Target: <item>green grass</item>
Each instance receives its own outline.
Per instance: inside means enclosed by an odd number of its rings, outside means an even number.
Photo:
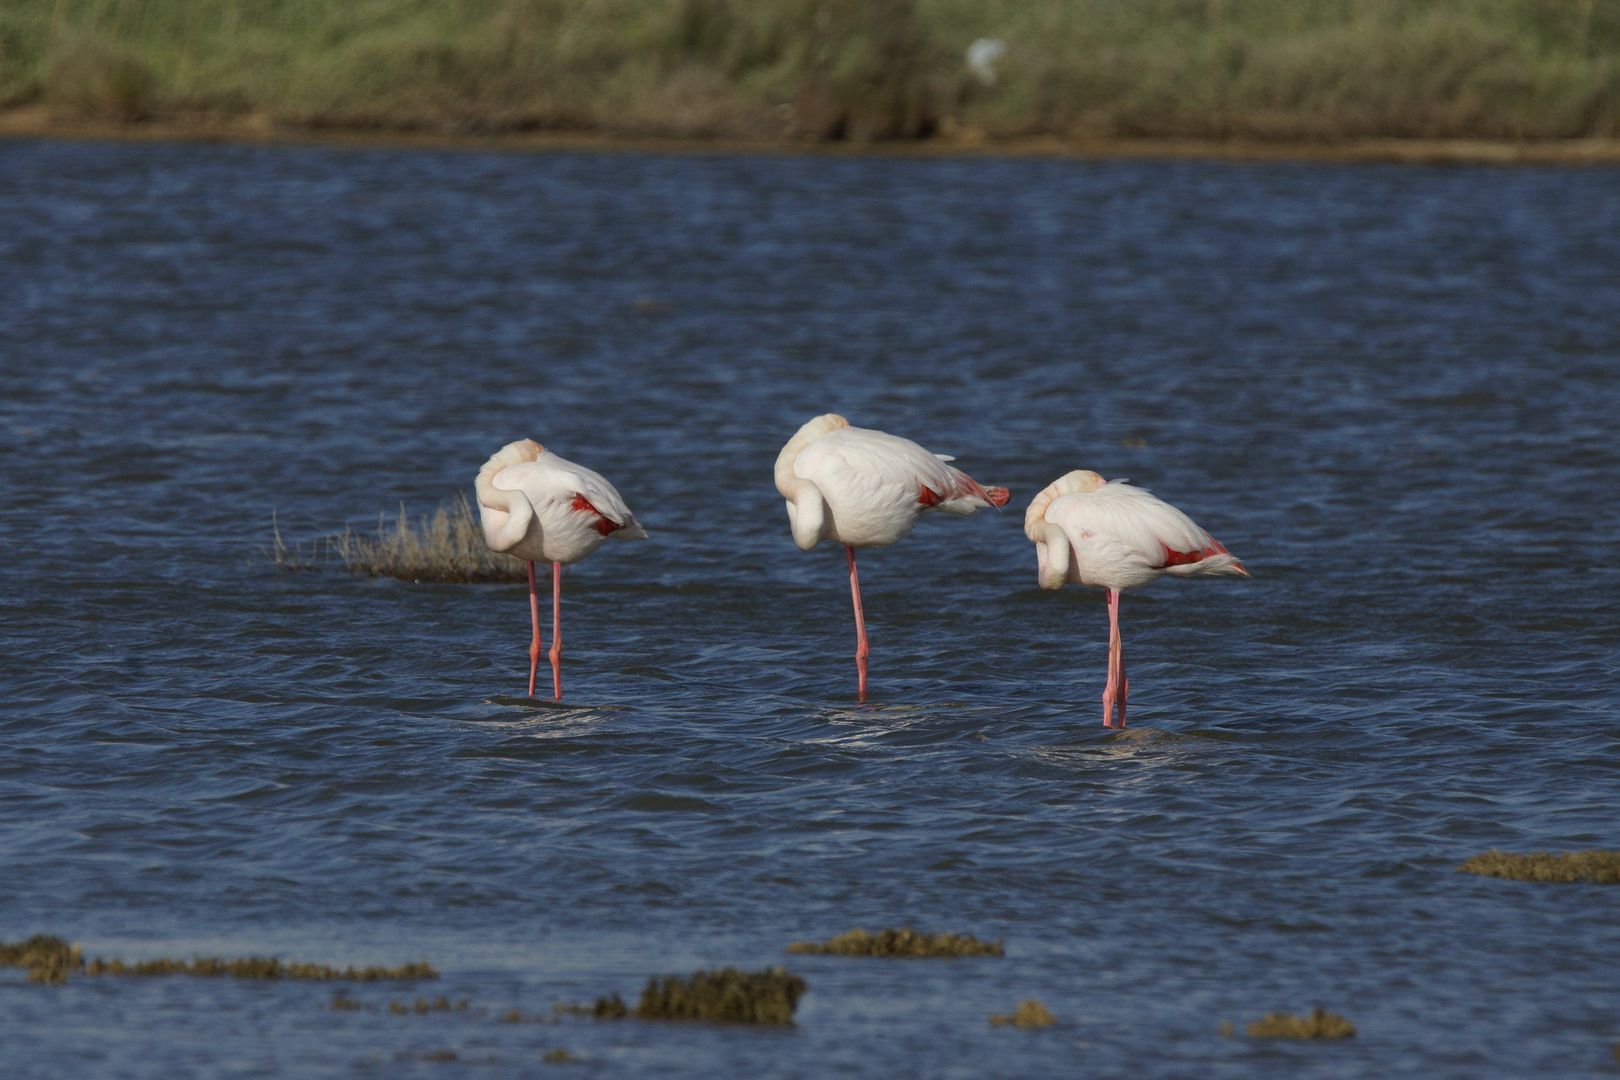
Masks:
[[[996,136],[1177,136],[1328,140],[1372,136],[1528,138],[1620,135],[1620,0],[345,0],[9,0],[0,6],[0,106],[41,103],[66,114],[128,119],[253,115],[284,125],[446,131],[584,130],[629,135],[882,139],[964,131]],[[986,86],[966,71],[962,53],[979,36],[1007,42],[994,85]]]

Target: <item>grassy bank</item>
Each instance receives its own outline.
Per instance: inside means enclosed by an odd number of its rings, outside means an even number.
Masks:
[[[44,108],[54,116],[130,122],[243,117],[268,126],[450,132],[576,131],[638,136],[878,140],[929,136],[1104,138],[1124,136],[1328,141],[1373,138],[1567,139],[1620,137],[1620,0],[475,0],[9,0],[0,7],[0,108]],[[979,37],[1006,42],[991,81],[967,68],[964,50]]]

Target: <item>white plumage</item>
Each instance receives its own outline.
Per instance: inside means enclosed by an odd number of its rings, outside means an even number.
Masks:
[[[494,551],[508,553],[527,561],[572,564],[594,551],[609,536],[624,539],[647,539],[647,535],[614,487],[599,474],[550,452],[531,439],[511,443],[491,457],[480,470],[475,486],[487,544]]]
[[[562,567],[583,559],[610,537],[646,540],[647,534],[614,487],[598,473],[549,452],[531,439],[507,444],[483,465],[474,484],[487,545],[494,551],[509,553],[527,562],[533,635],[530,648],[529,696],[533,697],[541,642],[534,562],[549,562],[552,566],[554,631],[550,653],[555,697],[560,701],[560,581]]]
[[[1064,584],[1082,584],[1106,589],[1111,628],[1108,682],[1104,691],[1105,725],[1113,726],[1113,709],[1117,699],[1120,727],[1124,727],[1128,689],[1118,625],[1119,593],[1148,583],[1165,574],[1181,576],[1232,574],[1250,576],[1237,559],[1185,514],[1146,491],[1121,480],[1107,482],[1097,473],[1076,469],[1039,492],[1025,514],[1025,533],[1036,545],[1038,581],[1043,589],[1059,590]]]
[[[845,546],[857,632],[857,661],[860,697],[865,698],[869,646],[865,633],[854,548],[890,546],[908,535],[920,517],[936,511],[969,516],[981,507],[1005,505],[1009,496],[1006,488],[984,488],[966,474],[946,464],[954,458],[932,454],[914,442],[879,431],[851,427],[844,417],[827,413],[804,424],[779,453],[775,467],[775,484],[785,500],[795,546],[808,552],[825,539]]]
[[[1039,493],[1026,514],[1025,533],[1036,545],[1041,587],[1053,590],[1066,583],[1121,590],[1143,586],[1165,573],[1186,576],[1244,572],[1234,556],[1182,512],[1147,491],[1120,480],[1105,483],[1097,473],[1076,470]]]
[[[937,511],[966,516],[983,507],[1005,505],[1005,489],[986,489],[964,473],[945,463],[955,458],[930,453],[915,442],[880,431],[851,427],[841,415],[827,414],[807,422],[781,450],[775,468],[776,486],[785,499],[795,544],[803,550],[811,550],[823,539],[854,547],[886,547],[907,536],[921,516]]]

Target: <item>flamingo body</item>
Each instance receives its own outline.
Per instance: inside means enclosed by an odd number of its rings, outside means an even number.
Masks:
[[[1117,700],[1120,727],[1124,727],[1128,689],[1118,625],[1119,594],[1165,576],[1249,575],[1235,557],[1184,513],[1146,491],[1119,480],[1108,482],[1095,472],[1076,470],[1060,478],[1037,495],[1026,512],[1025,533],[1036,545],[1038,582],[1043,589],[1056,590],[1069,583],[1105,588],[1111,623],[1108,682],[1104,691],[1105,725],[1113,726],[1113,711]]]
[[[842,415],[822,414],[803,425],[778,455],[775,467],[776,488],[785,499],[793,540],[801,550],[810,551],[825,539],[845,546],[857,632],[857,662],[860,697],[865,699],[868,650],[854,548],[890,546],[908,535],[921,517],[936,511],[969,516],[982,507],[1005,505],[1010,495],[1005,487],[984,488],[966,474],[948,465],[950,457],[933,454],[914,442],[879,431],[852,427]]]
[[[644,539],[648,536],[611,483],[596,472],[549,452],[530,439],[510,443],[487,461],[478,475],[476,489],[487,545],[494,551],[508,553],[528,561],[570,565],[586,557],[611,536],[623,539]]]
[[[555,698],[560,700],[561,637],[560,630],[560,582],[562,567],[580,561],[610,537],[646,540],[647,534],[614,487],[598,473],[549,452],[531,439],[507,444],[483,465],[474,486],[487,545],[492,551],[508,553],[527,562],[533,635],[530,648],[529,696],[533,697],[541,645],[541,636],[534,564],[548,561],[552,567],[554,639],[549,655],[553,672]]]
[[[952,457],[930,453],[915,442],[880,431],[853,427],[841,415],[827,414],[807,422],[782,450],[776,462],[776,485],[785,499],[795,544],[806,552],[825,539],[851,547],[888,547],[908,535],[921,517],[936,511],[966,516],[983,507],[1004,505],[1007,500],[1006,488],[985,489],[966,474],[946,464]]]
[[[1125,481],[1106,482],[1094,472],[1076,470],[1055,482],[1034,499],[1026,515],[1025,534],[1036,543],[1040,587],[1054,590],[1065,584],[1079,584],[1123,591],[1145,585],[1163,575],[1246,574],[1236,558],[1180,510]]]

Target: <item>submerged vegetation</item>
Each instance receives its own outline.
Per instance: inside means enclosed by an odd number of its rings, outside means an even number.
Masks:
[[[476,132],[563,130],[642,135],[873,140],[930,136],[1176,136],[1330,140],[1369,137],[1572,138],[1620,135],[1620,0],[1047,0],[1018,4],[957,0],[380,0],[358,5],[309,0],[11,0],[0,8],[0,108],[41,105],[58,114],[135,122],[164,118],[245,119],[252,125]]]
[[[806,988],[805,980],[779,967],[756,972],[728,968],[697,972],[688,979],[672,976],[650,978],[633,1012],[628,1014],[640,1019],[659,1020],[689,1020],[771,1025],[791,1023],[798,1000]],[[599,1001],[597,1016],[606,1016]]]
[[[1055,1018],[1041,1003],[1033,999],[1028,999],[1020,1003],[1012,1014],[992,1014],[989,1018],[991,1024],[997,1026],[1013,1026],[1023,1029],[1030,1029],[1050,1026],[1055,1023]]]
[[[235,959],[198,956],[186,961],[165,958],[127,963],[123,960],[95,958],[86,963],[79,948],[53,936],[38,935],[15,945],[0,944],[0,966],[27,967],[31,982],[63,983],[69,974],[150,976],[179,975],[265,979],[370,981],[438,978],[438,973],[427,963],[415,963],[394,967],[336,968],[325,964],[285,962],[275,958],[250,957]]]
[[[789,945],[786,951],[792,954],[833,955],[859,957],[931,958],[978,956],[1004,956],[1001,941],[985,942],[968,935],[922,933],[907,927],[886,929],[874,934],[857,927],[824,943],[796,942]]]
[[[1472,857],[1457,867],[1459,871],[1519,881],[1568,883],[1579,882],[1620,883],[1620,852],[1595,849],[1563,853],[1537,852],[1529,854],[1515,854],[1494,850]]]
[[[1306,1017],[1297,1017],[1284,1013],[1272,1013],[1248,1025],[1247,1032],[1251,1037],[1263,1038],[1310,1039],[1333,1039],[1353,1037],[1357,1034],[1354,1025],[1339,1015],[1316,1008]]]

